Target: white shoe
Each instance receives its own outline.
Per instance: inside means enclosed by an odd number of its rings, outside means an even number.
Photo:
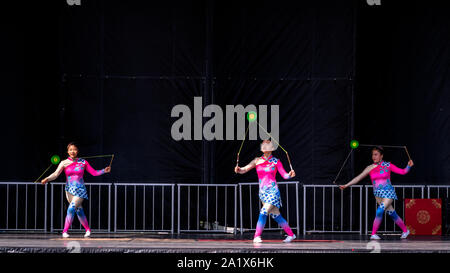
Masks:
[[[262,243],[262,240],[260,236],[257,236],[259,237],[256,237],[253,239],[253,243]]]
[[[83,236],[86,237],[90,237],[91,233],[90,231],[86,231],[85,235]]]
[[[380,240],[381,238],[377,235],[375,234],[371,236],[370,239],[371,240]]]
[[[407,231],[402,233],[401,238],[402,239],[406,239],[410,233],[410,232],[408,229]]]
[[[287,236],[285,240],[282,241],[285,243],[289,243],[293,241],[296,237],[294,233],[293,236]]]
[[[62,234],[63,239],[64,238],[68,238],[69,236],[69,234],[65,232]]]

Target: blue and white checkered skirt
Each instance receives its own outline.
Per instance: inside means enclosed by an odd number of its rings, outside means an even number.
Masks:
[[[396,200],[398,199],[394,188],[391,184],[390,184],[383,186],[384,185],[379,185],[376,189],[374,186],[374,196],[382,198],[387,198]]]
[[[67,184],[66,182],[65,191],[66,191],[74,196],[76,196],[84,199],[88,199],[88,193],[84,183],[74,182],[68,182]]]
[[[259,196],[260,200],[264,203],[268,203],[279,208],[281,208],[282,204],[280,194],[278,187],[270,187],[266,188],[261,188],[259,192]]]

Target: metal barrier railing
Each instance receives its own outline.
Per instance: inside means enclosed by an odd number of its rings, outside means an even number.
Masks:
[[[256,226],[256,222],[253,217],[255,215],[258,217],[261,207],[261,203],[259,199],[259,182],[251,182],[249,183],[239,183],[240,205],[240,232],[242,235],[244,231],[254,231]],[[300,233],[300,222],[299,218],[300,210],[298,181],[283,181],[277,183],[280,192],[282,203],[281,213],[288,222],[291,228],[297,230],[297,237]],[[276,222],[272,221],[271,217],[268,217],[268,226],[263,230],[282,230]],[[296,206],[292,209],[289,204],[290,204],[289,199],[294,197]],[[248,202],[244,203],[243,201],[244,196],[248,196]],[[244,188],[248,188],[248,193],[244,192]],[[255,210],[257,206],[259,210]],[[247,224],[247,228],[243,226]],[[248,222],[243,219],[248,219]]]
[[[181,232],[224,232],[237,234],[237,184],[178,184],[178,234]],[[231,193],[227,193],[230,188]],[[182,219],[182,215],[187,218]],[[182,225],[182,220],[186,224]],[[192,206],[194,209],[190,210]],[[228,225],[232,222],[231,226]]]
[[[424,198],[425,190],[426,185],[395,185],[396,194],[399,200],[394,200],[392,204],[398,215],[402,215],[401,216],[403,220],[405,215],[404,208],[404,198]],[[365,225],[366,227],[366,234],[370,234],[371,230],[368,230],[373,226],[368,222],[370,218],[372,222],[373,220],[378,206],[374,197],[369,198],[369,193],[370,191],[373,197],[373,185],[365,185],[366,191],[366,201],[365,205],[366,215],[365,219],[366,221]],[[379,232],[384,233],[396,233],[401,231],[385,212],[383,219],[384,224],[380,225]],[[372,198],[372,201],[368,201]]]
[[[174,201],[174,190],[175,184],[149,183],[114,183],[114,195],[115,199],[114,210],[114,232],[174,232],[174,212],[175,208]],[[168,210],[166,204],[170,204],[170,215],[164,214]],[[132,208],[132,213],[127,212],[130,207]],[[151,206],[151,215],[147,208]],[[119,204],[124,206],[119,208]],[[131,199],[129,195],[133,195]],[[123,225],[117,224],[122,223]]]
[[[450,186],[442,185],[429,185],[431,186],[427,186],[427,198],[444,198],[448,199],[449,197],[449,192]]]
[[[83,208],[88,219],[89,226],[92,231],[101,232],[111,232],[111,189],[112,183],[86,183],[85,185],[87,189],[89,200],[85,200],[82,205]],[[64,227],[64,222],[67,209],[69,204],[66,198],[65,189],[66,183],[62,182],[50,182],[51,192],[50,229],[51,232],[62,231]],[[70,231],[77,231],[84,232],[84,229],[78,220],[74,220]],[[103,206],[106,199],[107,201],[107,206]]]
[[[310,233],[323,233],[328,232],[351,233],[363,233],[362,222],[363,218],[362,211],[363,185],[355,185],[345,190],[341,190],[335,185],[303,185],[303,234]]]
[[[47,187],[43,186],[39,183],[27,182],[2,182],[0,185],[0,218],[5,220],[4,224],[0,220],[0,230],[11,231],[47,231]]]
[[[258,196],[259,184],[255,182],[234,184],[168,184],[128,183],[87,183],[89,198],[83,204],[91,229],[97,232],[175,232],[174,214],[177,209],[178,225],[177,232],[225,232],[237,234],[238,228],[238,208],[240,220],[239,229],[241,234],[246,231],[254,231],[261,204]],[[277,182],[283,203],[282,213],[289,223],[292,229],[296,229],[298,235],[302,224],[303,234],[317,232],[321,233],[328,232],[344,233],[350,232],[369,234],[377,207],[375,199],[370,196],[373,192],[372,185],[355,185],[343,191],[333,185],[302,185],[302,202],[299,201],[300,188],[298,181]],[[54,182],[46,186],[30,182],[1,182],[0,187],[0,231],[57,231],[62,230],[68,204],[65,194],[63,182]],[[392,203],[399,215],[404,219],[404,198],[449,198],[450,186],[444,185],[395,185],[398,200]],[[390,218],[386,215],[379,231],[383,233],[396,233],[401,231]],[[267,230],[280,230],[277,224],[269,217]],[[80,223],[75,220],[71,231],[85,231]],[[178,189],[176,209],[175,205],[175,185]],[[110,195],[114,184],[114,196]],[[48,198],[48,187],[50,187],[50,198]],[[303,223],[299,222],[302,213]],[[51,216],[48,221],[48,210]]]

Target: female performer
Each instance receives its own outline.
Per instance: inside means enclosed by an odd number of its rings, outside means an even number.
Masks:
[[[69,203],[64,229],[62,235],[65,238],[69,237],[68,231],[73,221],[75,215],[76,213],[80,222],[86,230],[84,237],[89,237],[91,233],[82,205],[83,200],[88,198],[87,190],[84,184],[83,176],[85,168],[92,176],[98,176],[111,171],[110,166],[98,171],[93,169],[86,160],[77,157],[78,153],[78,149],[75,143],[72,142],[67,145],[67,150],[69,157],[65,160],[61,161],[56,171],[40,182],[45,185],[47,182],[55,180],[61,173],[64,169],[67,181],[65,188],[66,193],[66,197]]]
[[[253,160],[246,166],[242,168],[235,166],[235,173],[243,174],[256,167],[257,174],[259,179],[259,197],[263,205],[260,211],[253,242],[258,243],[262,243],[261,235],[265,225],[268,215],[270,215],[284,230],[288,236],[283,242],[289,243],[296,238],[286,220],[281,215],[279,209],[282,206],[279,189],[276,183],[276,177],[277,169],[284,179],[289,179],[295,177],[295,173],[292,169],[288,174],[284,169],[280,160],[272,156],[272,152],[274,149],[273,144],[268,140],[264,140],[261,145],[261,150],[264,154],[260,157],[258,157]]]
[[[348,187],[357,183],[369,174],[372,181],[376,201],[379,206],[376,212],[376,216],[373,223],[372,233],[370,239],[377,240],[381,239],[376,233],[382,221],[385,210],[386,210],[388,214],[403,231],[401,237],[403,239],[407,238],[410,232],[402,220],[395,211],[392,205],[393,199],[398,200],[394,188],[391,184],[390,177],[391,172],[403,175],[407,174],[414,164],[412,160],[409,161],[405,169],[401,169],[397,167],[392,163],[383,161],[384,150],[381,146],[377,146],[372,149],[372,156],[373,164],[365,168],[365,169],[362,173],[346,184],[339,186],[341,190],[343,190]]]

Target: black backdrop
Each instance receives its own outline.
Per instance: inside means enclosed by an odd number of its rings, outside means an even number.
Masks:
[[[349,141],[354,137],[362,143],[406,145],[417,165],[409,175],[395,178],[394,183],[449,184],[450,160],[449,19],[444,9],[419,1],[382,1],[382,6],[370,6],[364,1],[137,1],[82,1],[80,6],[69,6],[66,2],[5,4],[1,19],[2,96],[0,104],[2,125],[1,181],[32,181],[48,166],[50,155],[57,154],[64,156],[66,143],[73,140],[79,141],[82,155],[115,154],[112,173],[89,181],[232,183],[257,180],[255,172],[240,176],[232,173],[240,141],[174,141],[170,135],[171,124],[177,119],[170,117],[172,106],[184,103],[193,109],[193,96],[202,96],[204,104],[233,105],[280,105],[280,143],[288,150],[300,181],[306,183],[331,183],[349,150]],[[346,166],[339,182],[344,182],[370,162],[369,150],[360,149]],[[246,163],[258,154],[258,141],[247,141],[242,149],[241,162]],[[407,159],[403,152],[389,149],[385,157],[403,168]],[[107,164],[109,159],[95,159],[90,162],[97,170]],[[285,154],[277,153],[287,169]]]
[[[418,1],[397,1],[390,3],[384,1],[381,6],[374,9],[360,3],[358,11],[356,72],[355,137],[373,143],[400,145],[407,145],[416,165],[411,173],[406,176],[395,176],[395,182],[430,184],[450,184],[450,178],[450,21],[443,6],[437,5],[435,1],[430,2]],[[388,158],[402,167],[407,160],[406,153],[389,150]],[[367,160],[356,161],[356,169],[361,169],[364,161],[369,162],[370,157],[364,156]]]

